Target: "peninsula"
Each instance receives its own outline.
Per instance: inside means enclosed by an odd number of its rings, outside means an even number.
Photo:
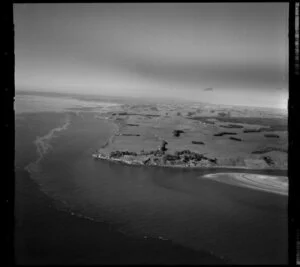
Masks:
[[[208,167],[229,167],[253,169],[287,169],[287,115],[285,110],[275,109],[218,105],[199,103],[188,103],[178,104],[174,103],[162,104],[145,104],[127,104],[116,106],[98,115],[99,118],[104,118],[116,124],[116,131],[106,143],[93,155],[95,159],[101,159],[133,165],[199,168]]]

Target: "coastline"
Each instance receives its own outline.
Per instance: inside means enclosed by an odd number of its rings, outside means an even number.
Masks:
[[[277,176],[279,175],[264,175],[260,174],[240,173],[232,172],[230,173],[217,173],[207,174],[201,177],[214,180],[219,182],[223,182],[240,186],[247,187],[252,189],[264,191],[273,193],[285,196],[288,196],[288,181],[287,177]]]
[[[141,166],[188,169],[206,169],[210,168],[223,169],[232,169],[278,171],[287,171],[286,151],[280,148],[282,141],[277,144],[274,140],[267,140],[264,146],[260,145],[264,136],[259,135],[255,136],[246,136],[242,139],[246,144],[232,143],[230,138],[220,136],[215,129],[203,129],[198,125],[201,129],[194,129],[187,121],[185,129],[182,125],[179,128],[176,124],[180,122],[175,121],[160,128],[155,127],[154,133],[148,125],[156,125],[157,121],[148,120],[144,123],[144,119],[139,117],[135,118],[134,115],[144,115],[144,113],[130,114],[125,109],[125,116],[122,112],[118,115],[112,112],[112,116],[101,117],[116,126],[116,129],[110,138],[97,150],[93,156],[95,158],[132,166]],[[242,131],[239,129],[250,127],[241,125],[237,131]],[[218,127],[226,127],[223,121]],[[252,146],[252,138],[258,143]],[[228,145],[228,149],[223,148]],[[204,132],[209,130],[209,133]]]
[[[133,221],[135,220],[135,226],[136,228],[145,221],[149,224],[149,228],[152,229],[153,225],[152,217],[159,218],[162,220],[161,226],[166,225],[162,232],[161,236],[165,237],[164,233],[168,231],[168,220],[174,226],[175,230],[168,242],[158,237],[158,241],[148,237],[151,236],[151,231],[146,232],[146,237],[141,236],[141,241],[139,242],[131,240],[125,235],[121,235],[115,236],[111,226],[108,222],[108,228],[105,223],[93,222],[77,216],[79,214],[86,214],[84,213],[77,213],[71,210],[66,212],[64,211],[60,211],[56,212],[56,206],[52,206],[52,208],[48,208],[48,203],[42,206],[42,201],[38,201],[40,199],[30,192],[31,202],[26,202],[21,199],[19,207],[21,212],[18,218],[24,218],[23,211],[33,210],[31,214],[26,215],[27,221],[26,228],[22,227],[18,233],[20,234],[19,238],[21,243],[18,248],[20,263],[32,263],[33,260],[39,263],[44,263],[47,261],[54,264],[60,263],[71,262],[78,264],[86,260],[90,264],[109,263],[118,264],[118,258],[117,260],[112,256],[116,253],[121,254],[122,260],[125,259],[129,263],[144,263],[147,258],[150,263],[174,263],[178,262],[187,263],[187,261],[192,261],[194,255],[181,253],[176,249],[176,251],[169,249],[167,245],[176,238],[177,229],[182,229],[182,222],[178,220],[178,226],[176,218],[190,218],[183,225],[188,229],[190,229],[191,235],[191,241],[196,234],[199,238],[199,242],[204,244],[203,248],[208,248],[205,243],[201,231],[206,232],[205,225],[214,226],[214,223],[219,224],[224,230],[224,232],[228,231],[228,236],[236,236],[238,237],[236,241],[230,241],[234,244],[238,244],[242,239],[251,240],[252,236],[254,241],[256,240],[255,234],[257,229],[255,225],[250,225],[249,229],[243,225],[244,220],[239,218],[250,215],[249,218],[259,218],[257,225],[262,224],[262,231],[266,230],[266,236],[272,236],[271,240],[263,238],[253,245],[253,249],[244,253],[241,247],[241,256],[238,254],[240,253],[238,245],[232,251],[227,252],[229,254],[223,254],[222,249],[222,240],[220,237],[208,236],[208,240],[214,238],[218,238],[216,243],[221,244],[215,248],[217,249],[207,250],[212,251],[219,257],[219,255],[226,255],[230,259],[229,263],[237,263],[246,261],[255,263],[256,255],[259,259],[259,262],[275,262],[279,259],[283,263],[285,259],[283,253],[285,247],[283,245],[278,248],[278,246],[274,240],[281,237],[276,235],[278,233],[282,233],[281,220],[274,226],[272,226],[276,230],[269,231],[272,220],[272,214],[280,214],[282,207],[280,211],[274,210],[267,211],[267,214],[260,213],[260,209],[256,209],[254,205],[244,205],[244,202],[239,200],[251,199],[254,194],[253,199],[260,205],[269,205],[274,199],[278,199],[280,203],[285,201],[285,198],[273,196],[270,194],[258,194],[254,191],[245,192],[249,195],[248,199],[239,189],[232,186],[228,186],[224,188],[216,183],[201,181],[196,177],[193,179],[185,179],[183,183],[188,185],[191,190],[195,189],[195,193],[197,190],[197,196],[191,193],[187,200],[190,199],[195,198],[195,202],[189,210],[190,213],[186,214],[185,209],[186,205],[191,204],[191,202],[185,202],[187,198],[182,194],[177,194],[176,190],[181,190],[183,184],[179,183],[174,190],[165,189],[161,184],[155,184],[155,188],[159,188],[154,195],[153,192],[154,185],[150,187],[148,191],[146,189],[150,184],[144,182],[138,174],[150,171],[149,177],[154,177],[150,175],[157,172],[154,170],[161,167],[164,168],[173,167],[174,171],[162,170],[162,174],[159,176],[154,176],[161,183],[165,183],[164,179],[158,179],[167,176],[173,178],[172,174],[177,173],[184,178],[186,176],[181,174],[179,169],[189,170],[196,169],[192,167],[172,166],[146,166],[151,168],[153,170],[140,167],[127,167],[109,166],[107,167],[102,165],[109,165],[108,163],[102,164],[97,164],[95,161],[95,164],[87,165],[94,169],[95,175],[94,179],[87,179],[87,175],[91,176],[87,170],[80,165],[79,167],[82,171],[82,183],[78,185],[89,185],[81,191],[88,196],[94,189],[99,190],[98,195],[103,197],[103,192],[109,192],[106,197],[109,204],[104,209],[109,209],[113,207],[114,199],[121,199],[120,204],[127,204],[127,208],[135,212],[136,208],[136,214],[132,213],[126,217],[125,212],[122,214],[121,205],[119,210],[112,210],[116,213],[119,212],[123,217]],[[228,199],[231,197],[232,191],[242,198],[234,199],[236,205],[232,211],[240,215],[236,217],[240,226],[242,227],[235,227],[236,224],[231,227],[231,222],[227,228],[226,220],[226,216],[222,216],[221,205],[216,205],[216,209],[206,208],[201,207],[211,207],[210,203],[215,203],[210,199],[216,199],[220,198],[220,203],[227,203],[227,201],[223,201],[223,198]],[[90,138],[88,134],[80,138],[76,138],[77,135],[69,135],[69,132],[74,131],[74,127],[70,127],[66,133],[65,139],[57,139],[59,143],[53,142],[54,151],[62,145],[65,145],[64,140],[67,140],[68,135],[74,137],[74,147],[78,145],[76,140],[80,140],[80,142],[86,142],[92,150],[95,147],[99,147],[112,137],[110,132],[100,143],[99,132],[96,127],[90,131],[96,133],[95,142],[87,142],[85,138]],[[150,214],[147,220],[141,220],[142,216],[139,218],[140,211],[141,210],[132,206],[131,196],[135,194],[135,191],[137,197],[135,202],[142,206],[144,211],[148,207],[147,203],[152,206],[154,211],[160,211],[161,215],[153,216]],[[269,244],[273,247],[271,248],[282,251],[273,257],[268,257],[273,254],[269,252],[270,249],[266,251],[263,258],[261,258],[260,250]],[[61,181],[57,180],[58,185],[68,185],[70,189],[73,185],[75,179],[71,179],[67,184],[67,177],[70,173],[64,172],[67,175],[60,175],[57,177],[62,177]],[[194,254],[199,258],[194,258],[193,262],[202,264],[206,262],[200,254],[198,249]],[[82,159],[88,163],[91,163],[90,154],[91,156],[91,149],[86,153],[82,154]],[[72,158],[65,155],[70,155],[66,146],[65,153],[61,155],[61,162],[64,162],[67,157],[70,162]],[[65,194],[57,191],[60,195],[61,199],[66,199],[66,197],[71,195],[72,190],[66,190]],[[171,198],[166,207],[164,204],[164,197],[167,195]],[[171,208],[174,207],[173,215],[171,217],[163,216],[173,209]],[[218,215],[217,219],[209,217],[210,213],[211,212]],[[51,130],[47,129],[44,133],[40,133],[35,136],[43,136]],[[133,184],[128,183],[128,187],[124,186],[133,176]],[[102,250],[104,255],[99,258],[99,246]],[[129,252],[137,249],[140,251],[136,255]],[[100,186],[107,183],[101,183],[101,180],[105,180],[110,186]],[[177,179],[169,179],[171,187],[176,180]],[[79,195],[74,194],[72,197],[75,203],[76,199]],[[162,247],[158,256],[157,250],[161,243]],[[206,217],[207,223],[202,223],[202,217]],[[67,250],[60,256],[60,252],[64,251],[64,246],[67,246]],[[98,205],[94,205],[100,215],[102,210],[99,211]],[[104,239],[111,240],[107,246],[107,242],[102,242]],[[148,202],[143,202],[147,195],[149,198]],[[104,171],[108,171],[113,170],[106,175],[104,175]],[[28,188],[24,187],[23,191],[28,193]],[[123,194],[119,194],[124,189],[128,190]],[[198,195],[201,195],[202,201],[198,200]],[[61,171],[61,168],[57,168],[54,172]],[[111,179],[111,174],[117,176],[113,179]],[[87,206],[92,206],[90,202],[86,202]],[[24,179],[17,179],[22,184]],[[100,203],[101,197],[95,199]],[[198,227],[199,228],[205,229],[203,230],[197,232]],[[82,244],[91,244],[90,246],[82,246]],[[276,201],[274,205],[281,207]],[[272,231],[276,233],[274,238],[274,235],[270,234]],[[186,233],[182,231],[182,235],[185,237]],[[244,231],[240,230],[235,231],[238,229],[248,229]],[[83,128],[80,124],[77,129]],[[114,163],[122,164],[123,163],[114,161]],[[139,187],[139,183],[143,184],[144,186]],[[56,124],[49,128],[57,127]],[[80,149],[75,153],[80,153],[81,149]],[[51,152],[47,157],[51,158]],[[198,185],[199,188],[195,188],[194,185]],[[218,192],[224,192],[224,194],[218,194]],[[219,219],[225,219],[221,223]],[[36,258],[40,254],[42,254],[40,258]],[[226,193],[227,189],[229,191],[228,196]],[[116,168],[119,171],[113,172]],[[124,177],[123,174],[123,169],[128,169],[124,171]],[[73,149],[73,145],[68,147]],[[55,157],[54,157],[51,159],[60,159]],[[112,197],[108,198],[109,193]],[[24,200],[28,199],[25,195]],[[77,123],[76,117],[74,123]],[[81,147],[87,147],[85,144]],[[95,184],[99,185],[98,187],[94,186]],[[63,186],[59,186],[58,188],[63,188]],[[121,243],[121,237],[124,241]],[[57,246],[56,239],[59,242]],[[29,178],[30,180],[34,181],[34,179]],[[197,213],[196,217],[192,216]],[[77,165],[75,161],[73,165]],[[36,188],[40,191],[40,187]],[[211,187],[211,191],[207,190]],[[254,198],[258,195],[258,199]],[[270,216],[271,220],[267,220]],[[195,228],[191,227],[195,224]],[[79,244],[78,248],[75,244]],[[132,164],[126,164],[129,165],[135,166]],[[205,187],[208,183],[208,188]],[[220,191],[217,190],[220,186]],[[231,214],[230,209],[228,214]],[[48,257],[43,257],[44,254]],[[211,198],[207,197],[209,194]],[[156,207],[156,202],[154,200],[158,202]],[[199,205],[200,202],[204,204]],[[76,252],[74,258],[74,251]],[[210,261],[214,262],[212,258]],[[218,265],[220,262],[216,262]],[[131,175],[132,173],[136,175]],[[279,240],[284,240],[283,238]],[[137,256],[140,260],[136,258]]]
[[[130,166],[143,166],[153,168],[167,168],[180,170],[201,171],[205,170],[208,174],[204,175],[203,178],[208,178],[220,182],[252,189],[262,191],[273,193],[285,196],[288,196],[288,188],[287,165],[279,164],[276,162],[263,164],[252,157],[246,155],[237,161],[233,158],[229,160],[228,164],[221,160],[215,157],[210,157],[202,153],[183,148],[169,153],[168,148],[164,147],[169,143],[164,138],[160,138],[161,144],[156,150],[144,151],[145,150],[127,149],[123,150],[117,146],[114,146],[114,142],[123,129],[127,125],[118,120],[108,119],[111,123],[115,125],[116,129],[113,134],[103,146],[92,156],[96,159],[103,160],[108,162]],[[278,180],[279,175],[284,181]]]
[[[174,165],[158,164],[148,165],[144,164],[141,162],[125,160],[126,159],[121,159],[109,158],[109,156],[103,155],[99,157],[99,154],[93,154],[92,156],[96,159],[115,163],[127,165],[131,166],[135,166],[156,167],[168,168],[189,169],[195,170],[208,169],[231,169],[257,171],[278,171],[287,172],[287,169],[277,168],[265,168],[267,167],[259,168],[255,169],[247,166],[232,166],[224,165],[204,166],[206,165],[200,166],[194,166]]]
[[[265,192],[277,194],[283,196],[288,196],[288,184],[287,170],[283,169],[265,168],[255,169],[245,166],[198,166],[167,165],[162,164],[152,165],[146,165],[141,162],[138,162],[121,159],[102,158],[98,158],[97,155],[93,155],[95,159],[99,159],[104,161],[131,166],[144,166],[150,168],[165,168],[183,170],[197,171],[198,170],[205,170],[209,172],[201,176],[198,178],[208,179],[219,182],[251,189]]]

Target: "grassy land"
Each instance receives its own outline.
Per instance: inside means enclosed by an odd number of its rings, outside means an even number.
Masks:
[[[129,151],[137,154],[125,154],[119,158],[125,157],[127,161],[146,159],[144,152],[155,151],[159,150],[163,139],[167,142],[165,154],[153,156],[150,161],[163,165],[177,165],[185,164],[189,166],[223,166],[257,168],[287,168],[287,117],[283,115],[273,114],[268,111],[252,109],[248,112],[246,108],[234,107],[228,109],[220,108],[213,105],[193,105],[175,104],[131,105],[127,104],[112,112],[106,112],[103,116],[118,124],[119,130],[106,147],[101,149],[101,153],[108,155],[113,152]],[[179,159],[176,155],[183,151],[190,151],[190,162],[187,155]],[[271,134],[277,138],[265,137]],[[230,128],[230,131],[224,131],[224,128]],[[272,133],[263,133],[267,131],[272,131]]]

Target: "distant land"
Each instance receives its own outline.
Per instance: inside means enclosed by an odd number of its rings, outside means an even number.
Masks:
[[[112,101],[110,100],[132,103],[136,101],[144,103],[154,103],[152,104],[159,103],[191,103],[196,105],[201,104],[206,106],[211,105],[215,107],[229,107],[227,108],[235,107],[239,107],[246,108],[251,110],[256,109],[261,109],[259,110],[278,112],[287,115],[287,109],[284,109],[276,107],[272,108],[273,107],[262,107],[239,105],[238,103],[234,105],[222,104],[216,104],[199,101],[193,101],[185,99],[174,98],[170,97],[169,98],[153,97],[139,97],[125,96],[121,96],[94,94],[86,94],[63,92],[44,91],[24,90],[16,90],[15,93],[17,95],[31,95],[42,96],[61,97],[65,97],[88,101]]]
[[[95,148],[97,152],[92,156],[96,158],[135,165],[159,166],[193,168],[214,167],[228,167],[252,169],[274,169],[287,170],[288,141],[287,116],[287,111],[279,109],[207,104],[208,103],[162,101],[158,102],[143,99],[103,96],[58,93],[19,91],[16,95],[29,95],[73,98],[84,101],[118,102],[118,105],[107,106],[105,109],[97,110],[96,117],[112,122],[115,126],[115,133],[107,141],[105,145],[99,148]],[[93,107],[86,110],[93,111]],[[70,110],[76,111],[77,107]]]

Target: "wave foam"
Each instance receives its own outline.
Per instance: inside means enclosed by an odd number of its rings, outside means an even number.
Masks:
[[[37,137],[37,138],[34,142],[37,148],[37,152],[39,156],[38,161],[42,159],[47,153],[48,151],[52,149],[52,147],[50,143],[53,138],[56,137],[56,133],[67,129],[69,126],[71,122],[70,121],[70,117],[68,116],[67,115],[65,123],[61,126],[53,129],[47,134],[41,137]]]
[[[39,171],[39,163],[52,148],[51,143],[50,145],[51,141],[55,136],[56,138],[56,133],[67,129],[71,123],[71,120],[69,115],[67,115],[64,124],[51,130],[45,135],[41,137],[37,137],[35,141],[34,142],[38,156],[36,160],[37,161],[32,162],[25,167],[25,170],[29,172],[30,173]]]

